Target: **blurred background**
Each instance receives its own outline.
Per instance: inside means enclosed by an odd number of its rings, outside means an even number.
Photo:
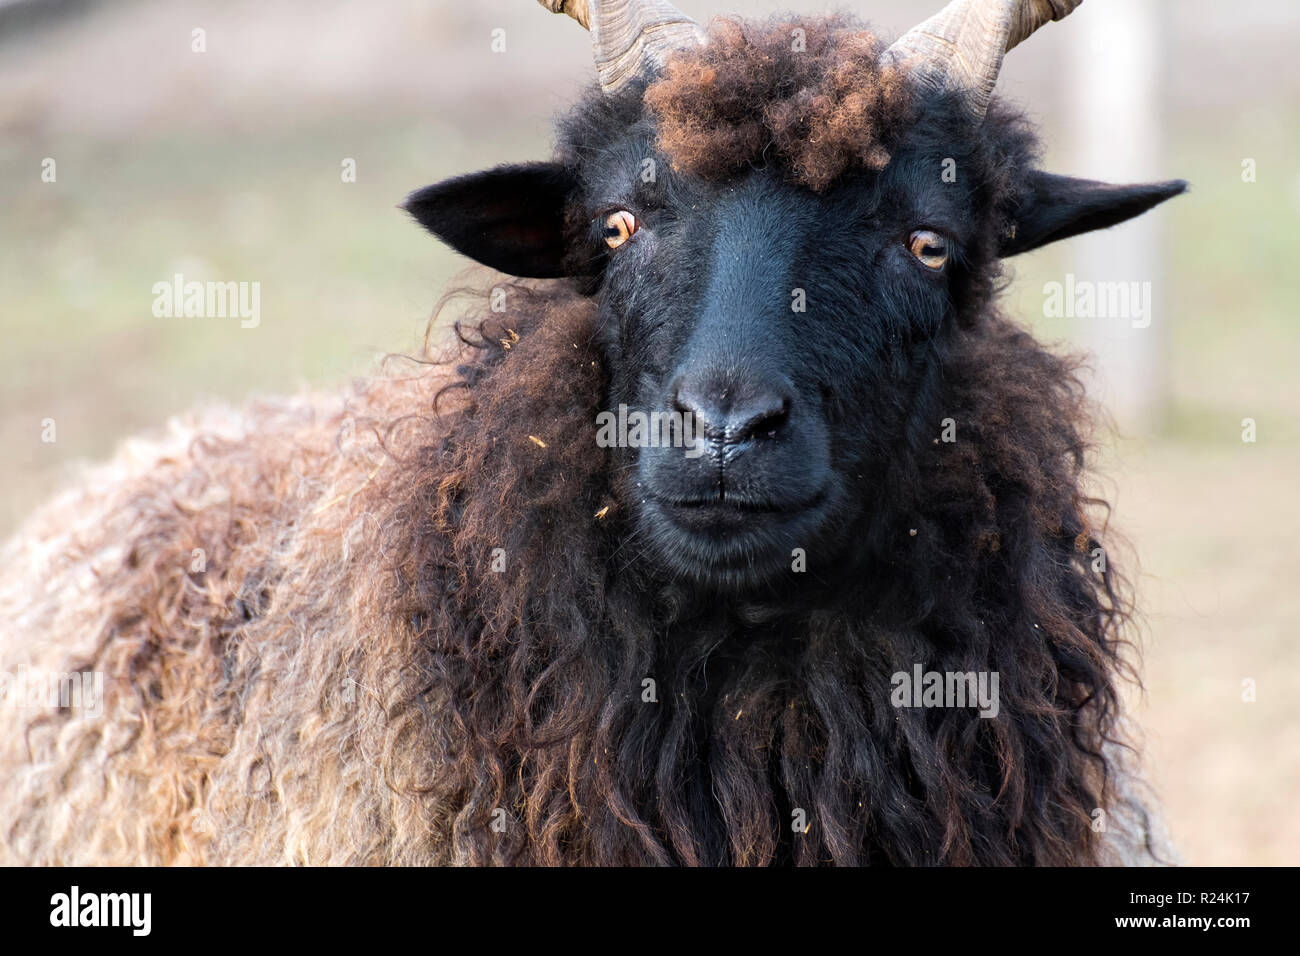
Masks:
[[[0,484],[0,535],[6,535],[81,462],[106,457],[121,439],[204,402],[339,383],[370,369],[379,354],[417,349],[438,290],[466,264],[422,234],[395,206],[410,190],[452,174],[548,154],[550,121],[593,76],[587,36],[570,19],[548,15],[531,0],[0,0]],[[1115,418],[1114,433],[1101,435],[1097,486],[1116,505],[1112,523],[1134,544],[1143,623],[1146,692],[1132,695],[1151,771],[1188,864],[1300,864],[1300,521],[1300,315],[1300,72],[1294,69],[1300,5],[1284,0],[1090,0],[1065,23],[1049,26],[1009,57],[999,89],[1041,124],[1052,171],[1113,180],[1188,178],[1193,192],[1110,234],[1060,244],[1014,261],[1006,307],[1045,340],[1098,355],[1094,391]],[[180,272],[188,279],[261,283],[261,324],[243,329],[238,318],[156,318],[153,285]],[[1151,282],[1150,323],[1048,316],[1044,286],[1079,279]],[[690,15],[850,9],[889,39],[940,7],[940,0],[843,0],[839,3],[678,0]],[[55,419],[57,441],[41,441],[45,419]]]

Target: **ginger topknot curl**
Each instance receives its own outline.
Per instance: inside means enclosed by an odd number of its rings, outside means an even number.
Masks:
[[[647,88],[644,100],[658,120],[658,145],[677,170],[716,180],[748,165],[774,161],[789,167],[793,181],[821,193],[851,168],[882,169],[889,161],[891,144],[913,111],[911,88],[901,71],[878,65],[883,44],[842,16],[821,20],[794,18],[774,20],[758,28],[733,19],[717,18],[709,26],[709,44],[677,53],[666,63],[662,75]]]

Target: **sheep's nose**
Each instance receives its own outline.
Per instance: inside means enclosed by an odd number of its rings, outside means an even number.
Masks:
[[[792,401],[790,390],[774,382],[746,381],[737,383],[711,376],[687,377],[680,378],[673,389],[673,406],[678,411],[692,416],[696,432],[708,440],[733,445],[777,431],[788,417]]]

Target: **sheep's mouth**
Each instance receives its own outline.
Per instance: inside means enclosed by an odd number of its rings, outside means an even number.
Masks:
[[[659,503],[671,509],[678,509],[690,513],[718,512],[725,513],[730,511],[755,514],[770,514],[793,513],[815,505],[822,498],[820,494],[809,501],[792,505],[768,500],[741,497],[723,492],[714,497],[673,499],[669,498],[658,498]]]
[[[721,590],[736,590],[765,582],[789,567],[793,550],[812,547],[826,521],[830,496],[828,489],[821,489],[811,497],[785,502],[720,495],[711,499],[656,497],[646,498],[642,520],[661,563],[675,573]]]
[[[670,514],[678,514],[692,523],[702,521],[710,523],[725,523],[747,515],[794,516],[820,506],[826,498],[826,492],[823,488],[807,498],[785,501],[745,496],[719,489],[716,494],[705,497],[686,497],[656,496],[651,499]]]

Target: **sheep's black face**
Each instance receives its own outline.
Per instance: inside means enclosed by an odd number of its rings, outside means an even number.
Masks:
[[[906,424],[906,411],[936,360],[938,339],[969,265],[973,197],[935,176],[940,160],[921,137],[881,172],[859,172],[819,194],[791,182],[781,168],[755,169],[717,182],[676,174],[645,135],[633,135],[583,170],[581,220],[591,223],[587,252],[598,259],[603,335],[612,379],[611,410],[648,424],[639,436],[615,430],[634,477],[627,490],[640,532],[669,571],[707,585],[731,589],[760,585],[787,572],[833,565],[848,537],[870,515],[874,482]]]
[[[797,570],[813,571],[789,582],[825,579],[869,528],[893,458],[907,458],[942,429],[940,370],[955,329],[980,312],[1002,256],[1126,219],[1183,189],[1181,183],[1120,188],[1029,171],[1030,142],[1017,123],[993,113],[981,126],[970,122],[956,102],[931,102],[891,141],[886,162],[858,165],[813,189],[780,162],[754,163],[720,176],[680,170],[659,149],[656,122],[635,99],[613,104],[597,96],[565,124],[561,162],[507,167],[446,182],[414,194],[407,206],[427,228],[481,262],[517,275],[572,278],[598,302],[600,337],[612,383],[603,420],[592,422],[593,442],[613,446],[620,489],[648,555],[671,575],[720,592],[771,586]]]

